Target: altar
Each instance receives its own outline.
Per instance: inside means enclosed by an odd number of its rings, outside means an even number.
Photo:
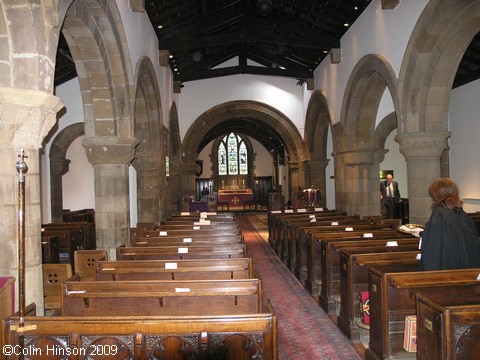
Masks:
[[[239,206],[243,207],[245,201],[253,201],[253,189],[223,189],[218,191],[218,202],[228,202],[229,207],[239,207]]]

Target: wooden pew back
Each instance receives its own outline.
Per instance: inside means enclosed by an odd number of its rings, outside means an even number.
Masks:
[[[62,284],[62,316],[113,316],[120,314],[125,316],[194,315],[225,315],[258,313],[262,312],[262,288],[260,279],[235,279],[231,280],[210,280],[130,281],[67,281]]]
[[[219,245],[203,246],[197,245],[185,247],[168,246],[146,247],[129,247],[121,246],[116,249],[116,260],[143,260],[190,259],[200,259],[237,258],[246,257],[246,248],[244,244],[234,244],[232,245]]]

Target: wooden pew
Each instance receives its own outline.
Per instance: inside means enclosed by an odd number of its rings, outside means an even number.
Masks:
[[[326,230],[322,231],[308,232],[303,231],[299,238],[296,241],[296,247],[295,275],[302,283],[305,282],[305,286],[309,292],[315,296],[319,294],[319,286],[321,279],[321,262],[322,258],[321,241],[326,240],[350,241],[375,238],[384,239],[405,236],[395,231],[388,229],[384,229],[380,226],[375,224],[370,227],[358,226],[353,227],[337,226],[332,226],[330,231]],[[347,229],[350,231],[345,231]]]
[[[358,325],[362,323],[360,307],[359,294],[362,291],[368,291],[368,270],[370,266],[377,266],[381,265],[385,270],[387,263],[391,272],[414,271],[418,270],[418,261],[415,256],[410,253],[404,253],[401,251],[413,251],[413,254],[418,253],[418,248],[406,250],[413,245],[400,245],[394,248],[395,252],[387,252],[379,253],[372,249],[370,253],[361,253],[350,248],[345,248],[340,251],[340,310],[337,320],[337,325],[346,336],[353,341],[360,341],[360,334],[361,330]]]
[[[139,247],[129,247],[121,246],[116,249],[116,260],[171,260],[175,259],[179,260],[184,259],[209,259],[232,258],[239,258],[247,256],[245,244],[234,244],[232,245],[217,245],[203,246],[199,245],[178,247],[174,246]]]
[[[120,314],[124,316],[146,316],[173,315],[177,316],[196,315],[236,315],[262,312],[262,288],[260,279],[232,279],[228,280],[214,280],[122,281],[65,281],[62,285],[62,316],[114,316]]]
[[[93,280],[94,274],[94,266],[96,261],[108,260],[108,253],[106,249],[98,249],[96,250],[76,250],[74,254],[75,264],[74,273],[79,275],[79,276],[82,281]]]
[[[347,238],[340,239],[330,238],[325,238],[320,241],[320,253],[315,258],[320,257],[320,274],[315,274],[315,281],[318,282],[318,275],[320,275],[321,289],[319,299],[320,306],[329,314],[335,314],[338,309],[338,305],[340,298],[340,251],[337,250],[348,245],[356,246],[356,252],[368,252],[368,250],[362,247],[373,245],[373,246],[382,244],[381,248],[370,250],[374,252],[394,252],[396,247],[386,247],[387,243],[392,243],[400,245],[410,245],[409,249],[418,253],[419,239],[408,235],[397,233],[392,233],[392,236],[387,236],[380,234],[376,237],[355,242]],[[319,269],[314,264],[313,269]]]
[[[473,291],[466,294],[464,290],[456,288],[440,294],[427,294],[417,293],[417,359],[422,360],[437,359],[441,360],[466,359],[477,359],[480,354],[480,345],[478,334],[480,327],[480,291]]]
[[[50,223],[41,225],[43,231],[48,231],[56,229],[74,229],[79,231],[83,237],[83,241],[81,245],[81,249],[91,250],[92,249],[96,249],[96,230],[95,223],[91,222],[66,222],[62,223]]]
[[[219,259],[197,260],[179,260],[175,261],[157,260],[99,261],[95,262],[94,275],[94,281],[105,281],[110,280],[114,281],[127,280],[195,280],[244,279],[253,278],[253,270],[252,259],[248,258],[239,258],[235,259]]]
[[[382,270],[381,266],[369,267],[370,319],[370,341],[365,353],[367,360],[392,359],[416,359],[415,354],[409,353],[403,348],[404,326],[405,316],[416,314],[416,293],[431,294],[438,294],[447,293],[453,289],[462,289],[467,294],[480,294],[480,283],[477,279],[480,269],[448,270],[392,273],[388,270]]]
[[[71,264],[72,268],[74,267],[74,251],[78,249],[83,249],[84,241],[84,236],[78,228],[65,229],[55,228],[44,228],[41,233],[42,241],[46,237],[57,236],[59,241],[58,243],[59,259],[59,263],[67,263]]]
[[[52,360],[52,354],[47,354],[47,347],[56,349],[58,354],[71,352],[73,359],[79,354],[79,358],[103,357],[101,358],[142,360],[151,358],[164,359],[190,358],[201,359],[219,358],[227,360],[258,358],[268,360],[278,360],[278,350],[277,319],[269,302],[265,313],[228,316],[186,316],[162,317],[25,317],[23,330],[19,332],[20,324],[18,318],[12,318],[2,323],[2,333],[7,335],[1,346],[16,346],[21,344],[20,336],[23,336],[24,346],[39,349],[35,360]],[[19,356],[12,356],[8,359],[19,359]]]
[[[236,235],[242,234],[240,228],[233,228],[229,229],[215,228],[215,227],[208,229],[201,226],[189,226],[175,229],[161,230],[146,230],[145,236],[151,237],[166,236],[186,237],[201,236],[213,236],[220,237]]]
[[[48,236],[47,234],[42,234],[41,240],[42,248],[42,263],[44,264],[49,263],[54,264],[60,262],[59,253],[59,244],[60,240],[57,235]]]
[[[201,245],[214,245],[216,244],[221,245],[236,244],[240,244],[244,242],[243,236],[239,234],[240,235],[224,236],[205,236],[201,237],[197,236],[193,237],[173,236],[142,237],[138,237],[133,239],[133,243],[131,243],[131,246],[151,246],[160,246],[173,245],[178,246]]]

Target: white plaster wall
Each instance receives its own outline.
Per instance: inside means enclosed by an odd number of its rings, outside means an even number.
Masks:
[[[480,80],[478,80],[456,89],[452,93],[449,111],[449,129],[452,133],[450,140],[451,151],[450,152],[450,175],[452,179],[456,181],[459,187],[461,196],[464,197],[464,209],[469,212],[480,211],[480,165],[478,159],[480,152],[480,143],[479,139],[480,129],[480,103],[477,96],[480,92]]]

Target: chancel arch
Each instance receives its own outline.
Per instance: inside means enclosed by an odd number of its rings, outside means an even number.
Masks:
[[[278,138],[277,144],[265,144],[266,138],[263,144],[273,148],[275,153],[273,161],[283,162],[288,169],[288,178],[289,188],[282,188],[283,194],[288,196],[292,191],[304,186],[304,173],[303,169],[304,157],[303,143],[299,131],[288,117],[276,109],[266,104],[254,101],[238,100],[217,105],[203,113],[192,125],[188,130],[183,141],[182,155],[184,154],[183,184],[184,188],[184,195],[195,195],[195,171],[193,165],[199,153],[207,143],[228,131],[245,132],[248,128],[252,131],[246,135],[258,137],[259,131],[271,132],[272,137]]]
[[[363,57],[354,68],[348,82],[342,106],[341,125],[337,127],[338,134],[334,143],[335,163],[336,207],[345,211],[362,215],[380,215],[379,191],[378,187],[379,179],[379,164],[383,160],[386,149],[376,147],[379,143],[375,138],[375,127],[379,105],[385,91],[389,92],[393,102],[394,109],[399,109],[399,102],[397,94],[397,80],[394,70],[385,58],[379,55],[374,54]]]
[[[410,205],[410,222],[424,223],[430,215],[430,199],[428,195],[428,186],[434,178],[447,176],[445,162],[448,162],[448,139],[451,135],[448,129],[448,114],[453,82],[463,54],[474,37],[480,30],[480,2],[472,0],[463,1],[457,0],[452,1],[430,0],[418,20],[410,38],[400,70],[398,91],[402,106],[399,118],[399,132],[396,138],[407,161],[409,197],[412,199]]]

